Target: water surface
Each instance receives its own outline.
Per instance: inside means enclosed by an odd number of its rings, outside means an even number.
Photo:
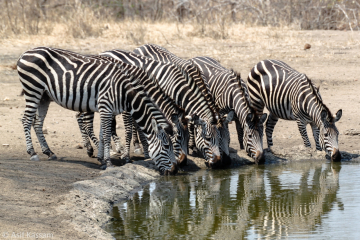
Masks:
[[[360,239],[360,163],[345,162],[341,163],[319,162],[300,162],[279,165],[247,166],[238,169],[220,170],[204,170],[180,176],[164,177],[159,181],[148,185],[134,195],[132,199],[115,205],[111,214],[115,218],[105,229],[118,239],[140,238],[177,239],[268,239],[293,238],[302,239],[306,238],[317,239]]]

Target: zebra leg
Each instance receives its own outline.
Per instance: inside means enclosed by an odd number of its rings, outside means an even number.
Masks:
[[[76,114],[76,116],[79,127],[82,137],[84,146],[87,150],[87,155],[90,157],[94,157],[93,152],[94,154],[94,151],[90,141],[89,136],[87,133],[86,126],[85,128],[86,124],[84,122],[84,117],[85,113],[80,112]],[[98,144],[98,141],[97,142]]]
[[[38,106],[36,113],[35,118],[33,122],[33,126],[39,142],[41,146],[42,152],[47,155],[49,160],[56,160],[57,158],[55,154],[51,151],[47,143],[43,133],[43,125],[49,106],[51,100],[50,99],[46,94],[44,94]]]
[[[134,153],[137,154],[142,154],[142,149],[141,151],[140,143],[138,135],[138,130],[142,131],[137,127],[137,126],[135,122],[133,122],[132,132],[133,136],[133,143],[135,150],[134,148]],[[143,146],[145,149],[144,145]]]
[[[112,120],[113,115],[106,113],[102,113],[100,112],[101,125],[100,136],[100,141],[98,155],[98,159],[102,164],[101,169],[105,169],[111,167],[113,167],[113,164],[111,162],[110,156],[111,136],[112,132],[111,128]]]
[[[149,154],[149,150],[148,150],[149,148],[147,140],[144,134],[140,128],[139,128],[137,124],[136,125],[140,139],[141,142],[143,146],[144,157],[145,159],[149,159],[150,158]]]
[[[123,112],[123,119],[125,128],[125,132],[126,136],[125,139],[126,143],[125,144],[125,148],[121,156],[122,159],[125,159],[126,163],[130,163],[131,162],[130,157],[130,145],[132,137],[132,130],[133,120],[130,114],[126,112]]]
[[[195,131],[195,127],[193,123],[189,122],[188,124],[189,136],[189,141],[188,148],[192,150],[192,155],[195,156],[200,156],[202,155],[196,146]]]
[[[297,120],[298,128],[302,137],[305,147],[311,147],[311,144],[308,137],[306,127],[307,123],[304,123],[299,120]]]
[[[238,135],[238,140],[240,145],[240,149],[244,149],[243,140],[243,129],[240,123],[239,119],[235,119],[237,133]]]
[[[271,146],[273,146],[273,141],[272,136],[274,129],[275,126],[279,118],[273,114],[271,113],[270,113],[266,123],[266,129],[265,129],[267,141],[268,146],[268,150],[271,151]]]
[[[315,142],[316,146],[316,150],[321,151],[322,151],[322,150],[319,140],[319,129],[317,127],[315,123],[311,123],[311,127],[312,129],[313,135]]]
[[[117,136],[116,129],[116,116],[113,116],[111,128],[112,130],[112,137],[114,141],[116,150],[117,153],[121,153],[123,151],[124,147],[121,143],[120,139],[121,138]]]
[[[194,130],[194,124],[190,122],[188,123],[189,135],[189,145],[188,143],[189,149],[194,150],[195,146],[195,139],[194,132],[195,128]]]

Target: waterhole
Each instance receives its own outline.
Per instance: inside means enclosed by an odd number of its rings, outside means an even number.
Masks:
[[[109,232],[117,239],[141,238],[152,239],[278,239],[282,238],[341,239],[360,239],[360,162],[349,162],[337,163],[313,161],[283,164],[279,165],[247,166],[236,169],[220,170],[204,170],[184,175],[163,178],[146,186],[140,191],[134,194],[130,200],[116,204],[113,208],[111,213],[113,220],[104,229]]]

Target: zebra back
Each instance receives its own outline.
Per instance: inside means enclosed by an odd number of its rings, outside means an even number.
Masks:
[[[217,123],[216,114],[209,105],[199,88],[192,78],[188,77],[184,77],[185,75],[176,65],[168,63],[164,63],[133,53],[121,50],[109,50],[111,51],[106,51],[100,54],[102,56],[108,56],[129,64],[138,66],[143,69],[156,79],[159,85],[166,94],[179,106],[185,110],[187,114],[196,113],[199,117],[204,118],[213,123]]]
[[[153,44],[146,44],[135,49],[134,48],[134,53],[144,56],[149,57],[158,61],[167,63],[174,64],[181,69],[182,73],[185,74],[185,77],[193,79],[204,96],[208,104],[211,108],[217,120],[220,118],[217,114],[217,110],[208,85],[202,77],[201,73],[196,65],[192,60],[187,60],[180,58],[166,49],[160,46]]]

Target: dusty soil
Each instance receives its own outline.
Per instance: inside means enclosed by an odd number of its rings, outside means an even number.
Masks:
[[[133,156],[134,164],[125,165],[114,156],[114,163],[118,165],[115,169],[100,171],[96,159],[87,157],[85,149],[74,148],[82,141],[74,113],[52,103],[45,122],[48,133],[46,137],[51,148],[59,158],[55,161],[48,161],[45,155],[42,155],[34,133],[33,137],[35,149],[40,153],[41,162],[31,162],[26,152],[23,130],[20,120],[24,109],[24,98],[18,96],[21,88],[16,71],[12,69],[19,55],[29,48],[42,45],[69,49],[82,53],[91,53],[95,54],[108,49],[118,48],[132,50],[138,45],[123,39],[117,39],[111,36],[101,38],[76,40],[72,39],[58,39],[54,37],[31,37],[23,39],[0,39],[0,180],[1,184],[0,205],[0,239],[25,236],[36,233],[56,239],[85,239],[94,238],[107,239],[112,237],[100,228],[109,218],[107,214],[112,202],[127,198],[134,191],[148,182],[160,177],[150,160],[145,161],[140,157]],[[321,86],[321,94],[325,102],[334,114],[339,108],[343,109],[343,115],[337,126],[340,132],[339,145],[344,158],[351,159],[359,156],[360,146],[360,100],[359,96],[360,84],[359,74],[360,58],[360,34],[356,32],[324,31],[290,31],[282,29],[256,28],[241,27],[231,35],[229,39],[218,41],[184,36],[161,38],[156,38],[152,42],[163,46],[181,57],[210,56],[220,60],[223,65],[239,71],[245,80],[249,71],[258,61],[268,58],[283,60],[298,71],[306,73],[317,84]],[[325,161],[324,153],[302,148],[302,140],[295,123],[279,120],[274,132],[274,144],[277,157],[267,153],[267,163],[306,159],[315,159]],[[234,160],[233,167],[251,163],[244,152],[239,149],[234,123],[230,126],[231,136],[231,153]],[[205,167],[202,159],[190,157],[190,165],[184,169],[184,173]],[[120,116],[118,134],[124,137],[124,130]],[[309,43],[312,47],[308,50],[303,50],[304,43]],[[99,118],[95,118],[95,131],[98,132]],[[264,147],[268,146],[264,139]]]

